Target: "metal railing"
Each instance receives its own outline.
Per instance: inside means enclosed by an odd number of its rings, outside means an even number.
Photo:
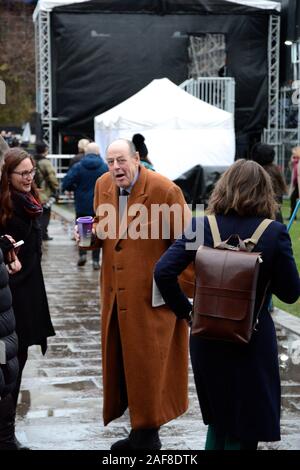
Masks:
[[[235,80],[231,77],[199,77],[196,79],[189,79],[178,86],[196,97],[210,104],[233,114],[234,116],[235,100]]]

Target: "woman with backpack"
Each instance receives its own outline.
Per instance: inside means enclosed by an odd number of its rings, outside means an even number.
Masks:
[[[270,298],[273,294],[286,303],[295,303],[300,295],[300,285],[299,276],[293,254],[290,238],[284,225],[274,220],[278,209],[270,177],[257,162],[240,159],[225,172],[217,183],[209,201],[207,214],[215,214],[222,242],[237,233],[243,241],[251,236],[264,219],[274,219],[265,229],[253,251],[260,252],[263,261],[260,265],[255,300],[255,319],[259,321],[248,343],[241,344],[213,339],[206,339],[191,335],[190,340],[190,352],[198,398],[204,423],[208,425],[205,450],[256,450],[259,441],[280,441],[280,382],[277,344],[275,327],[269,311]],[[198,247],[188,250],[188,242],[192,242],[192,236],[187,233],[177,240],[161,258],[155,268],[155,281],[165,301],[182,321],[190,321],[192,306],[181,290],[177,281],[178,275],[195,259]],[[209,222],[206,216],[197,222],[203,231],[203,245],[209,247],[213,247],[213,239]],[[196,220],[194,218],[191,233],[195,232]],[[209,311],[211,303],[206,302]],[[235,283],[239,282],[238,275]]]

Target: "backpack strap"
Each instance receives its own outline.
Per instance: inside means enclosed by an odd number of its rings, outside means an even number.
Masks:
[[[250,238],[244,240],[245,246],[250,245],[247,248],[248,251],[251,251],[258,242],[260,238],[266,229],[272,221],[271,219],[264,219],[258,226],[253,234]],[[207,217],[212,235],[214,247],[215,248],[222,243],[215,215],[208,215]]]
[[[264,219],[259,225],[256,229],[251,238],[245,239],[244,242],[247,245],[248,244],[253,246],[248,247],[250,248],[247,247],[250,252],[258,242],[260,238],[266,229],[270,224],[273,221],[270,219]]]
[[[213,240],[214,248],[216,248],[222,242],[215,215],[209,215],[207,216],[210,227],[211,232]]]

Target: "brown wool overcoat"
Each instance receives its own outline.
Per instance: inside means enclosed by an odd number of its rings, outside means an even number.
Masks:
[[[138,239],[113,237],[102,241],[102,263],[100,284],[101,296],[102,352],[103,382],[104,396],[103,415],[105,425],[122,415],[127,407],[128,402],[131,424],[133,429],[158,427],[184,413],[188,406],[187,390],[188,386],[188,326],[184,320],[179,320],[166,306],[152,307],[152,286],[154,265],[174,240],[174,228],[171,222],[169,239]],[[145,208],[150,209],[151,204],[172,204],[177,203],[184,208],[185,202],[182,192],[173,182],[154,172],[141,167],[139,177],[134,186],[128,199],[128,211],[133,204],[142,204]],[[95,188],[94,207],[99,222],[96,227],[98,231],[103,218],[100,214],[103,204],[112,204],[118,213],[118,189],[107,172],[97,180]],[[193,277],[191,269],[181,284],[188,296],[193,296]],[[127,391],[127,399],[121,391],[122,363],[122,353]],[[133,227],[139,217],[139,213],[128,218],[128,228]],[[149,230],[153,222],[143,220],[140,225]],[[117,305],[117,319],[112,314],[115,301]],[[118,346],[121,340],[122,349]]]

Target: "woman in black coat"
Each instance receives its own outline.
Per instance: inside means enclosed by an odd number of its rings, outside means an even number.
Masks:
[[[55,335],[51,321],[41,266],[41,231],[38,219],[41,214],[42,209],[33,180],[35,171],[33,159],[28,153],[19,148],[13,148],[6,152],[1,182],[0,205],[0,234],[9,233],[16,241],[23,240],[24,244],[19,248],[18,256],[23,268],[10,279],[10,286],[12,293],[14,310],[16,321],[16,329],[19,341],[19,350],[18,354],[19,364],[19,373],[17,383],[12,393],[16,406],[20,387],[23,369],[27,360],[29,345],[40,345],[44,355],[47,348],[47,337]]]
[[[18,369],[17,351],[18,349],[18,342],[15,330],[15,319],[12,304],[12,298],[10,289],[8,284],[9,280],[9,276],[8,271],[5,265],[5,260],[7,263],[7,255],[10,250],[13,250],[13,246],[10,240],[6,237],[1,237],[0,240],[0,344],[0,395],[1,399],[13,391],[16,382]],[[3,259],[5,255],[6,260]]]
[[[14,251],[12,242],[15,240],[3,235],[0,239],[0,447],[5,438],[2,439],[1,432],[3,419],[1,419],[4,412],[3,408],[6,406],[3,403],[4,399],[11,393],[15,386],[18,372],[18,362],[17,358],[18,342],[15,330],[15,319],[12,307],[12,298],[10,289],[8,284],[9,280],[8,270],[5,265],[12,261],[11,255]],[[4,160],[4,153],[9,149],[0,135],[0,174],[1,176]]]
[[[19,370],[17,357],[18,347],[18,339],[15,330],[15,319],[12,304],[12,297],[9,285],[9,277],[8,273],[13,274],[17,272],[21,269],[21,265],[16,255],[13,244],[15,241],[10,235],[0,236],[0,450],[25,450],[26,448],[19,443],[15,435],[15,408],[11,393],[15,388]],[[4,160],[4,154],[9,148],[0,135],[0,174],[1,176]]]
[[[284,225],[273,220],[264,232],[254,250],[262,253],[263,262],[260,268],[255,307],[256,315],[263,300],[266,286],[270,283],[262,309],[260,310],[257,331],[253,332],[250,343],[241,345],[222,341],[202,339],[191,335],[190,342],[190,353],[198,397],[204,423],[209,425],[206,443],[206,450],[219,449],[256,449],[259,441],[280,441],[280,382],[276,334],[274,324],[268,309],[271,293],[287,303],[296,302],[300,295],[300,285],[298,272],[293,256],[290,238]],[[217,183],[209,201],[208,212],[215,215],[222,240],[227,240],[231,234],[238,234],[242,240],[250,237],[264,218],[274,219],[277,208],[269,175],[254,161],[238,160],[224,174]],[[189,321],[192,306],[181,290],[176,278],[196,257],[196,249],[187,250],[188,234],[174,243],[158,262],[155,271],[155,280],[164,299],[178,317]],[[204,246],[214,246],[207,217],[197,222],[204,232]]]
[[[18,361],[17,357],[18,345],[18,341],[15,329],[15,319],[12,304],[12,295],[8,284],[9,278],[8,271],[5,264],[11,261],[10,256],[13,251],[13,246],[11,240],[6,237],[1,237],[0,240],[0,450],[18,450],[21,446],[16,439],[15,434],[15,408],[11,394],[15,388],[18,375]]]

